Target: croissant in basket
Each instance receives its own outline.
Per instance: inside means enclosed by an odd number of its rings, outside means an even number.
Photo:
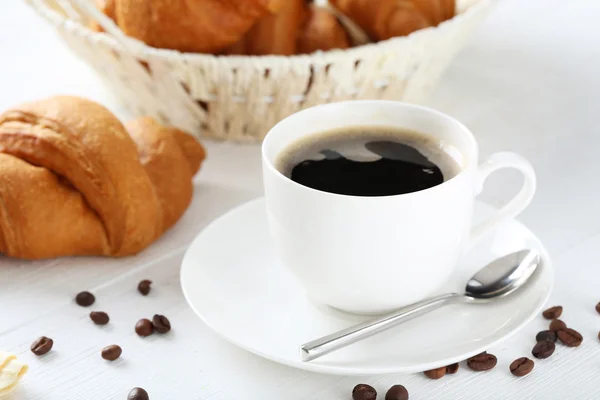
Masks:
[[[165,127],[148,117],[138,119],[128,124],[126,129],[112,113],[98,104],[84,99],[64,96],[23,104],[0,115],[0,252],[8,256],[29,259],[37,259],[76,255],[125,256],[135,254],[148,246],[179,219],[191,201],[193,189],[191,179],[199,168],[205,156],[204,148],[191,136],[174,128]]]
[[[96,0],[97,7],[115,22],[124,33],[154,47],[172,49],[187,52],[216,52],[237,42],[259,18],[277,11],[284,4],[283,0],[118,0]],[[95,22],[90,26],[96,30],[101,30]]]

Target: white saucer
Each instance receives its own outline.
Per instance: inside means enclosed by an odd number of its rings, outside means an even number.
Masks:
[[[511,296],[486,305],[459,305],[449,306],[408,322],[396,328],[309,363],[301,362],[298,347],[308,341],[361,321],[366,318],[348,314],[311,302],[295,279],[279,262],[270,243],[264,199],[257,199],[234,209],[210,224],[192,243],[182,262],[181,281],[185,297],[200,318],[217,333],[230,342],[255,354],[285,365],[316,372],[346,375],[364,375],[417,372],[453,363],[486,350],[513,335],[539,313],[551,292],[553,277],[550,259],[542,244],[525,226],[516,221],[508,222],[464,257],[453,281],[448,283],[448,291],[460,290],[474,271],[499,256],[524,248],[535,248],[542,254],[543,262],[527,285]],[[475,221],[489,214],[495,209],[479,202],[476,206]]]

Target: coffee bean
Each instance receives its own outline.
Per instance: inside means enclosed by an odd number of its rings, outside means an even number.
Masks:
[[[109,320],[109,317],[107,313],[103,312],[98,312],[94,311],[90,313],[90,317],[93,322],[97,325],[104,325],[108,324]]]
[[[385,400],[407,400],[409,399],[409,395],[407,389],[402,385],[393,385],[387,392],[385,398]]]
[[[36,356],[40,356],[45,354],[47,353],[52,349],[53,345],[53,340],[47,337],[43,336],[42,336],[37,339],[31,344],[30,349]]]
[[[446,373],[449,374],[454,374],[458,371],[459,367],[459,365],[457,362],[446,367]]]
[[[446,367],[439,367],[441,368],[431,369],[433,370],[424,371],[424,373],[428,378],[433,379],[439,379],[446,375]]]
[[[95,298],[93,294],[87,291],[83,291],[83,292],[78,293],[75,299],[77,304],[83,307],[87,307],[92,305],[95,301]]]
[[[596,311],[600,314],[600,301],[595,307]]]
[[[478,371],[477,372],[490,370],[495,367],[497,363],[497,359],[494,355],[484,352],[468,359],[467,362],[467,366],[474,371]]]
[[[559,319],[554,319],[550,324],[549,329],[556,332],[563,329],[566,329],[567,327],[566,323]]]
[[[149,400],[149,395],[144,389],[137,387],[130,391],[128,395],[127,400]]]
[[[117,359],[121,356],[122,352],[122,350],[120,346],[116,345],[111,345],[104,347],[101,352],[102,358],[109,361],[113,361]]]
[[[549,320],[558,319],[561,315],[563,310],[563,306],[554,306],[542,312],[543,317]]]
[[[545,359],[551,356],[555,350],[555,346],[554,342],[548,341],[541,341],[536,344],[532,350],[532,355],[539,359]]]
[[[598,338],[600,341],[600,330],[598,334]]]
[[[558,331],[557,335],[560,341],[564,344],[569,347],[576,347],[581,344],[583,339],[582,335],[578,332],[570,328],[566,328],[566,329]]]
[[[171,328],[170,322],[165,316],[157,314],[153,316],[152,323],[153,324],[156,331],[163,334],[168,332],[172,329]]]
[[[518,377],[524,376],[530,373],[534,367],[535,364],[534,361],[526,357],[522,357],[517,359],[510,364],[510,370],[512,374]]]
[[[352,396],[353,400],[375,400],[377,396],[377,392],[372,386],[365,384],[359,384],[354,387],[352,392]]]
[[[151,288],[152,281],[148,280],[143,280],[139,282],[138,286],[138,290],[142,295],[146,296],[150,292]]]
[[[154,327],[151,321],[147,319],[141,319],[136,323],[135,328],[135,330],[138,335],[144,337],[146,337],[152,334],[154,330]]]
[[[536,336],[536,342],[546,341],[546,340],[550,341],[555,342],[557,341],[557,337],[556,332],[548,330],[543,330],[545,331],[540,331]]]

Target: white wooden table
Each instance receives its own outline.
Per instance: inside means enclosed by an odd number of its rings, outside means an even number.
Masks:
[[[500,360],[494,372],[476,374],[465,370],[435,382],[419,374],[403,376],[335,377],[302,372],[260,359],[221,340],[197,319],[185,302],[179,286],[179,265],[184,249],[203,226],[233,206],[261,195],[259,147],[208,142],[209,159],[197,179],[194,202],[181,222],[150,249],[135,258],[121,260],[99,259],[68,259],[31,263],[0,258],[0,348],[20,355],[32,368],[14,399],[79,400],[125,399],[129,389],[137,385],[148,389],[151,399],[247,399],[349,399],[351,387],[360,382],[370,383],[383,392],[392,384],[401,383],[408,387],[412,399],[600,399],[600,317],[593,308],[600,299],[600,72],[600,2],[589,0],[503,0],[451,66],[429,104],[453,115],[469,125],[478,137],[484,155],[502,149],[516,150],[531,160],[539,175],[539,191],[533,203],[520,219],[543,239],[555,260],[556,284],[550,303],[565,306],[564,319],[584,335],[582,347],[571,350],[560,345],[550,360],[538,363],[532,375],[518,380],[508,372],[509,362],[532,351],[533,335],[547,325],[540,317],[501,347],[490,349]],[[100,101],[125,119],[125,114],[88,67],[70,54],[47,25],[18,0],[0,1],[0,110],[20,101],[61,93],[78,94]],[[172,334],[141,339],[132,331],[137,318],[162,313],[172,319]],[[499,206],[518,185],[517,177],[509,172],[492,178],[482,199]],[[92,290],[98,299],[93,308],[109,312],[112,322],[102,329],[91,324],[87,310],[73,304],[73,295],[82,290]],[[29,344],[41,334],[55,339],[54,352],[38,359],[29,352]],[[121,359],[111,365],[100,358],[99,349],[115,342],[125,350]],[[151,294],[144,298],[136,292],[137,281],[147,278],[155,281]]]

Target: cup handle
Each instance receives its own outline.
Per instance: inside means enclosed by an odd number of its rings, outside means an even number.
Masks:
[[[499,152],[492,155],[483,163],[479,166],[476,179],[477,188],[476,195],[481,193],[485,181],[491,173],[504,168],[513,168],[518,170],[524,175],[524,183],[518,194],[503,207],[492,216],[472,229],[470,242],[471,246],[475,244],[486,235],[496,229],[499,224],[520,214],[530,203],[536,190],[536,177],[535,172],[530,162],[518,154],[510,152]]]

